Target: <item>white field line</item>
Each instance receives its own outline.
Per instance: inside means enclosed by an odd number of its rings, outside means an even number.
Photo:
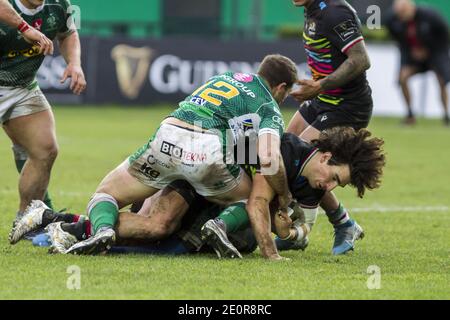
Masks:
[[[450,207],[442,205],[437,205],[435,206],[376,206],[357,208],[359,207],[353,208],[347,208],[350,214],[354,213],[375,212],[381,213],[400,212],[446,212],[450,211]]]
[[[450,207],[444,205],[426,206],[392,206],[372,205],[374,206],[364,207],[348,208],[349,212],[352,213],[377,212],[381,213],[398,212],[446,212],[450,211]],[[90,197],[93,193],[86,192],[68,191],[70,192],[62,191],[51,192],[53,195],[78,197],[81,196]],[[16,195],[18,191],[14,190],[0,190],[0,194],[7,195]],[[320,212],[323,213],[323,211]]]

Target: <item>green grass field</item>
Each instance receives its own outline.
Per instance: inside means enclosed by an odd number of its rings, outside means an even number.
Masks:
[[[218,260],[213,255],[176,257],[140,255],[114,255],[97,257],[55,256],[48,255],[45,249],[33,247],[29,242],[23,241],[14,246],[9,245],[7,238],[18,204],[17,177],[8,140],[4,133],[0,138],[0,299],[335,299],[450,299],[450,172],[450,129],[442,127],[438,120],[421,120],[415,128],[403,128],[398,125],[398,119],[373,118],[370,128],[374,134],[385,139],[388,162],[382,187],[374,192],[369,192],[363,200],[357,198],[354,190],[349,188],[337,190],[337,194],[353,216],[366,231],[366,237],[358,243],[355,252],[337,257],[331,256],[332,228],[324,215],[320,215],[310,239],[310,245],[305,252],[288,251],[282,254],[293,260],[273,263],[263,260],[257,251],[240,261]],[[55,111],[60,153],[54,168],[50,188],[56,207],[78,212],[84,211],[89,197],[105,174],[144,143],[153,132],[160,121],[170,110],[164,107],[142,108],[110,108],[56,107]],[[81,273],[81,289],[69,290],[66,283],[71,275],[67,272],[69,266],[79,266]],[[369,289],[366,283],[371,282],[370,266],[378,266],[380,271],[381,289]],[[285,114],[286,121],[292,116],[292,111]]]

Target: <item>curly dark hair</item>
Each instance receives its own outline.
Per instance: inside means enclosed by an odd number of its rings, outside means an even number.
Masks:
[[[327,164],[336,165],[348,164],[350,169],[350,184],[356,188],[358,196],[362,198],[365,192],[366,188],[371,190],[380,187],[381,179],[386,161],[386,156],[383,149],[384,140],[376,137],[371,138],[371,132],[366,129],[361,129],[357,131],[350,127],[336,127],[322,131],[318,139],[311,142],[322,152],[329,152],[333,155]]]

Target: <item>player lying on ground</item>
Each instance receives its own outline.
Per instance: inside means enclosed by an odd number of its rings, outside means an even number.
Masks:
[[[131,220],[127,221],[128,214],[121,214],[116,230],[118,237],[132,238],[142,240],[154,239],[161,236],[166,237],[177,227],[177,222],[183,219],[181,236],[185,240],[189,239],[192,247],[199,248],[205,239],[220,256],[240,257],[239,248],[244,248],[247,253],[253,245],[246,245],[236,248],[236,243],[251,244],[254,239],[251,232],[245,231],[243,237],[235,233],[248,227],[248,216],[242,203],[235,204],[221,213],[219,208],[212,208],[195,217],[198,209],[206,206],[204,199],[194,193],[189,185],[178,182],[146,201],[140,213],[149,216],[145,225],[135,225]],[[276,233],[286,240],[276,239],[278,249],[304,249],[308,243],[307,237],[316,219],[318,204],[326,190],[343,184],[351,178],[346,177],[345,166],[331,165],[317,155],[321,153],[325,154],[291,134],[285,134],[282,140],[281,149],[289,180],[289,186],[292,193],[303,208],[305,217],[293,222],[286,216],[275,215]],[[381,152],[382,141],[375,138],[364,141],[370,134],[366,131],[355,134],[353,130],[348,128],[334,129],[324,140],[328,141],[333,137],[345,136],[340,142],[328,142],[328,146],[345,148],[346,139],[351,140],[347,143],[361,145],[366,152],[370,144],[374,149],[367,152],[366,157],[372,157],[370,164],[380,166],[370,171],[366,167],[367,179],[354,184],[365,183],[370,188],[376,187],[378,182],[369,179],[379,179],[384,158]],[[19,240],[23,234],[42,224],[47,224],[58,219],[62,215],[44,211],[46,207],[38,206],[30,209],[29,213],[12,233],[10,238],[13,242]],[[76,240],[61,229],[73,233],[76,228],[78,241],[83,239],[83,234],[89,233],[89,226],[86,221],[84,227],[80,223],[60,225],[60,229],[52,227],[50,234],[55,234],[57,251],[65,253],[68,247]],[[169,250],[169,247],[178,252],[183,245],[172,240],[164,243],[154,250]],[[199,228],[208,218],[220,213],[219,217],[206,223],[201,231],[203,239],[199,237]],[[362,236],[362,229],[357,229],[349,241],[353,241]],[[360,153],[354,157],[352,165],[357,165],[363,158]],[[194,211],[195,223],[186,223],[189,219]],[[272,203],[272,216],[277,210],[276,204]],[[192,210],[184,218],[183,214],[189,206]],[[227,237],[227,233],[233,235],[230,242]],[[63,241],[59,239],[69,239],[72,241]],[[266,193],[274,190],[266,189]],[[327,145],[322,139],[322,145]],[[342,156],[336,156],[340,161]],[[197,226],[192,229],[189,225]],[[259,173],[258,180],[262,177]],[[351,151],[347,146],[346,150]]]
[[[212,248],[206,245],[206,239],[202,239],[201,228],[209,219],[233,219],[228,211],[222,212],[223,208],[216,204],[208,202],[201,196],[194,194],[192,187],[184,181],[179,180],[172,183],[161,192],[154,195],[146,201],[144,205],[137,213],[144,216],[155,225],[159,223],[155,218],[151,219],[151,206],[159,207],[161,203],[168,199],[175,200],[170,202],[171,206],[168,210],[177,211],[182,211],[186,203],[190,203],[189,209],[184,215],[179,228],[171,235],[159,241],[148,241],[140,239],[130,240],[122,240],[120,236],[127,224],[127,211],[119,214],[119,222],[115,228],[117,236],[116,245],[111,248],[110,252],[117,253],[176,254],[182,254],[203,252],[212,253]],[[71,246],[77,242],[89,238],[91,234],[91,223],[83,216],[72,214],[55,212],[45,206],[43,202],[35,200],[27,211],[28,222],[32,222],[36,228],[46,227],[46,232],[33,237],[33,245],[49,247],[49,253],[64,253]],[[256,249],[257,245],[249,223],[245,223],[240,227],[233,223],[237,230],[231,230],[228,235],[231,246],[235,251],[218,252],[219,257],[241,257],[239,253],[251,253]],[[30,227],[32,224],[24,224],[22,220],[18,225]],[[178,197],[185,197],[183,202],[176,201]],[[301,226],[301,221],[297,219],[296,223]],[[158,224],[162,229],[166,226]],[[29,228],[32,232],[35,228]],[[299,250],[305,247],[298,247]]]
[[[356,131],[352,128],[340,128],[336,127],[322,132],[317,140],[314,140],[310,155],[305,165],[301,167],[299,173],[307,178],[311,187],[330,192],[337,186],[343,187],[349,184],[357,189],[358,196],[363,197],[366,189],[373,189],[380,186],[382,174],[382,170],[385,164],[385,155],[382,149],[384,143],[382,139],[376,138],[370,138],[371,134],[367,129]],[[270,225],[269,204],[275,196],[274,191],[267,182],[264,176],[258,174],[254,177],[252,192],[247,207],[250,220],[262,254],[267,259],[281,259],[277,251],[270,233]],[[297,236],[295,230],[291,230],[285,235],[287,239],[292,239]]]
[[[149,142],[107,175],[100,184],[88,205],[88,214],[93,227],[94,237],[76,244],[71,252],[80,254],[101,252],[115,243],[114,227],[118,221],[119,209],[152,196],[173,181],[181,179],[188,181],[200,195],[211,201],[224,205],[228,205],[243,199],[247,199],[251,190],[251,181],[233,160],[233,153],[228,144],[252,132],[258,136],[258,153],[263,169],[268,170],[271,176],[266,177],[279,196],[280,207],[286,209],[292,198],[287,185],[286,176],[280,153],[280,138],[284,129],[284,125],[278,104],[285,99],[297,78],[297,70],[295,65],[289,58],[279,55],[270,55],[265,57],[260,66],[257,74],[227,73],[213,77],[206,83],[180,103],[178,108],[164,120]],[[138,226],[145,218],[135,215],[133,218]]]
[[[236,203],[229,207],[221,213],[221,207],[208,202],[202,197],[185,181],[175,181],[162,191],[146,200],[137,214],[149,217],[145,222],[137,224],[134,215],[125,212],[120,214],[116,232],[119,239],[144,241],[153,241],[166,238],[176,231],[181,225],[187,237],[198,250],[203,242],[200,238],[200,228],[207,220],[219,216],[216,221],[210,221],[204,231],[206,240],[213,243],[219,256],[241,256],[238,250],[226,243],[216,242],[220,245],[217,248],[215,237],[226,239],[225,228],[232,235],[237,232],[250,227],[248,217],[245,208],[245,202]],[[61,232],[66,230],[76,236],[78,240],[83,240],[90,236],[90,221],[82,221],[72,225],[68,222],[79,221],[79,216],[57,213],[50,210],[41,203],[36,202],[27,211],[26,217],[20,221],[11,233],[10,239],[11,243],[15,243],[25,234],[39,227],[44,227],[52,222],[61,221],[68,223],[60,226],[60,228],[50,227],[50,234],[55,244],[53,251],[65,253],[66,247],[57,243],[73,244],[74,238],[69,236],[62,236]],[[292,134],[284,134],[281,145],[281,151],[289,177],[297,176],[297,168],[291,164],[301,165],[307,158],[311,147]],[[300,176],[305,181],[298,181],[291,190],[296,200],[314,215],[312,223],[314,222],[318,204],[324,192],[323,190],[315,190]],[[256,167],[246,166],[249,175],[256,171]],[[307,239],[300,238],[300,246],[307,243]],[[273,206],[273,214],[278,207]],[[65,237],[70,241],[62,241]],[[299,152],[292,152],[295,148]],[[240,236],[235,234],[234,239]],[[167,249],[166,244],[161,245]],[[197,226],[192,229],[191,225]]]

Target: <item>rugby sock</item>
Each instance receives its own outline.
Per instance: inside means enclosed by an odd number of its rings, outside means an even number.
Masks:
[[[89,220],[84,220],[86,221],[82,221],[71,223],[65,223],[61,224],[61,229],[73,235],[78,239],[76,240],[82,241],[88,239],[92,234],[91,224]]]
[[[28,157],[26,152],[22,147],[17,145],[13,145],[12,149],[13,149],[14,156],[16,167],[19,174],[22,170],[26,162],[27,158]],[[52,201],[49,195],[48,191],[46,191],[43,201],[47,206],[53,210],[54,209]]]
[[[90,209],[89,214],[89,218],[91,222],[93,229],[93,234],[95,234],[99,229],[104,227],[109,228],[114,228],[115,225],[118,219],[118,209],[117,205],[108,201],[99,201]]]
[[[247,212],[245,208],[245,203],[239,202],[231,205],[223,211],[221,213],[215,220],[219,223],[223,223],[225,227],[225,230],[228,234],[236,231],[245,229],[249,224],[249,220]]]
[[[338,226],[343,224],[349,221],[350,219],[347,211],[344,206],[340,203],[337,209],[335,210],[330,211],[326,212],[326,214],[329,220],[334,226]]]

